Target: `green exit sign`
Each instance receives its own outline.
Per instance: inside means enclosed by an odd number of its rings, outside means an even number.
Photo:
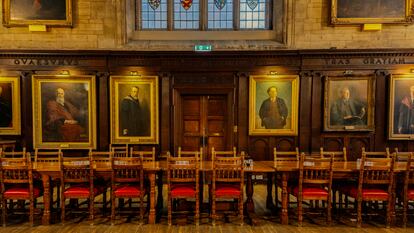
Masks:
[[[212,50],[212,45],[195,45],[194,48],[195,51],[198,52],[208,52]]]

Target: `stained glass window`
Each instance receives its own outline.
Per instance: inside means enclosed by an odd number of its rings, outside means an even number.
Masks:
[[[199,29],[200,17],[199,7],[200,5],[200,0],[174,0],[174,29]]]
[[[233,27],[233,0],[208,0],[208,29],[232,29]]]
[[[141,3],[141,25],[142,29],[167,29],[167,0],[142,0]]]
[[[240,0],[240,29],[268,29],[266,25],[266,11],[268,11],[268,1],[271,1],[269,0]]]

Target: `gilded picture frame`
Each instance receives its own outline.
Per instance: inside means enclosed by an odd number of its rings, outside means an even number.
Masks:
[[[331,0],[331,24],[335,25],[370,24],[409,24],[414,22],[414,0],[391,0],[393,1],[383,0]]]
[[[76,149],[96,149],[96,89],[95,76],[89,75],[32,75],[33,131],[34,148],[53,148]]]
[[[110,76],[110,102],[111,142],[113,144],[159,144],[159,111],[158,76]]]
[[[414,140],[414,123],[412,122],[414,119],[414,105],[413,101],[414,93],[414,74],[399,74],[397,75],[391,75],[389,81],[390,90],[389,93],[389,112],[388,135],[389,140]]]
[[[296,136],[298,133],[298,117],[299,95],[299,76],[295,75],[255,75],[250,76],[249,95],[249,135],[277,135]]]
[[[375,128],[374,124],[375,104],[375,80],[373,76],[336,77],[325,77],[324,100],[324,131],[373,131]]]
[[[44,0],[40,1],[32,0],[2,0],[3,4],[3,25],[7,27],[16,26],[37,25],[60,26],[72,26],[72,0]]]
[[[0,135],[21,135],[21,113],[20,90],[20,77],[0,76]]]

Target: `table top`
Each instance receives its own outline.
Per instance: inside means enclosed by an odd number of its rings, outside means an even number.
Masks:
[[[299,170],[299,162],[288,161],[280,162],[275,163],[274,161],[254,161],[253,166],[244,167],[245,172],[261,173],[265,173],[278,171],[283,172],[291,172]],[[333,168],[334,172],[354,172],[359,171],[359,167],[357,161],[350,161],[346,162],[334,162]],[[38,162],[33,164],[34,170],[40,172],[60,172],[59,162]],[[155,161],[153,162],[144,162],[143,164],[144,170],[149,171],[167,171],[167,161]],[[111,171],[111,164],[108,162],[99,162],[94,164],[94,169],[97,171],[107,172]],[[200,171],[212,171],[213,165],[212,161],[202,161],[200,167]],[[406,162],[395,162],[395,172],[405,171],[406,167]]]

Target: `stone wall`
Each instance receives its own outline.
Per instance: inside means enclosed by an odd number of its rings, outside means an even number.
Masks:
[[[29,32],[27,27],[17,27],[7,28],[0,25],[0,49],[11,49],[88,50],[191,50],[194,42],[143,42],[138,41],[123,43],[123,24],[119,17],[122,13],[121,0],[73,0],[74,24],[73,28],[48,28],[48,32]],[[334,47],[342,49],[387,48],[414,48],[414,25],[384,25],[382,31],[370,32],[362,32],[360,26],[343,26],[335,27],[329,26],[329,10],[330,0],[289,0],[294,11],[289,13],[288,38],[288,49],[326,49]],[[234,42],[212,42],[214,48],[232,50],[265,50],[281,48],[267,43],[248,42],[244,41],[239,43]]]

